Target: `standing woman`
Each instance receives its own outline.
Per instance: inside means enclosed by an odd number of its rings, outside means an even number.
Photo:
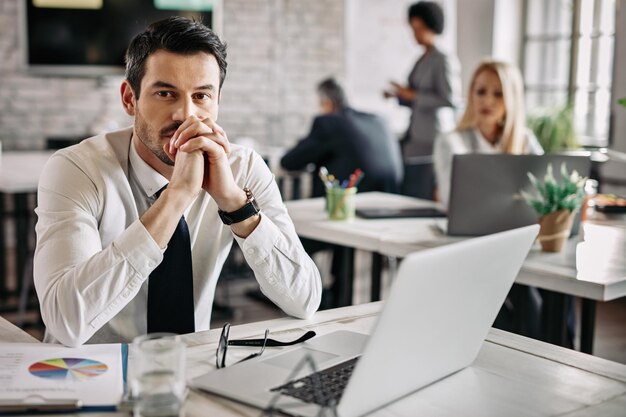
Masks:
[[[433,142],[439,133],[453,129],[455,123],[453,106],[460,87],[459,66],[457,58],[443,53],[435,45],[436,37],[444,31],[444,18],[443,11],[437,3],[429,1],[420,1],[410,6],[408,13],[408,21],[413,31],[416,42],[425,48],[425,52],[416,63],[408,78],[408,85],[404,86],[394,82],[391,83],[391,90],[383,92],[386,98],[397,97],[399,104],[412,108],[409,128],[403,140],[403,154],[405,162],[409,162],[410,158],[431,155],[433,151]]]
[[[474,71],[470,85],[466,109],[456,129],[437,138],[433,156],[440,199],[444,206],[448,206],[451,179],[452,161],[455,154],[477,153],[534,154],[543,154],[543,149],[532,132],[526,127],[523,85],[521,74],[516,67],[506,63],[492,60],[485,60]]]

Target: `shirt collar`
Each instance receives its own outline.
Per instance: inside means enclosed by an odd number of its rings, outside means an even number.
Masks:
[[[474,129],[476,136],[479,140],[481,142],[488,147],[491,148],[500,150],[502,147],[502,140],[501,136],[497,139],[495,143],[493,144],[484,137],[481,132],[479,128],[474,128]]]
[[[151,197],[162,188],[168,184],[168,180],[146,163],[139,155],[135,147],[133,140],[131,140],[129,156],[129,160],[131,167],[135,173],[136,177],[146,196]]]

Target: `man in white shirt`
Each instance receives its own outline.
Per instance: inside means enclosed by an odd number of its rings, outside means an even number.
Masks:
[[[41,177],[38,194],[37,248],[35,254],[35,284],[46,329],[45,341],[75,346],[85,343],[127,342],[137,335],[155,331],[189,332],[208,329],[216,282],[234,239],[240,246],[264,294],[290,315],[306,319],[318,309],[322,285],[317,269],[303,249],[283,203],[273,177],[263,160],[254,151],[230,144],[223,129],[216,124],[220,91],[226,72],[226,47],[210,29],[186,18],[174,17],[155,23],[133,39],[127,51],[126,78],[121,87],[122,103],[127,114],[135,117],[134,127],[93,137],[56,153],[48,162]]]

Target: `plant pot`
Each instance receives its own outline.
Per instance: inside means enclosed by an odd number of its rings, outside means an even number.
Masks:
[[[568,210],[560,210],[544,216],[539,219],[540,231],[537,239],[538,239],[544,252],[559,252],[570,235],[571,230],[575,213]]]

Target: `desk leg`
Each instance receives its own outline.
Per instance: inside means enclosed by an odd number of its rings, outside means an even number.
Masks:
[[[301,179],[298,177],[294,177],[292,180],[292,196],[291,196],[293,200],[297,200],[302,198],[301,185]]]
[[[19,193],[14,196],[15,205],[16,233],[15,232],[16,244],[16,257],[17,295],[21,292],[22,284],[28,251],[29,232],[28,231],[29,216],[28,207],[28,193]]]
[[[378,301],[381,299],[381,286],[382,266],[383,256],[376,252],[372,252],[372,260],[371,283],[371,302]]]
[[[547,290],[542,291],[543,299],[543,304],[542,337],[543,341],[561,346],[568,347],[567,336],[567,305],[564,294],[559,293]]]
[[[581,352],[592,354],[593,352],[593,345],[595,324],[596,308],[596,301],[584,298],[582,298],[581,325]]]
[[[337,307],[349,306],[352,305],[353,284],[354,278],[354,262],[355,250],[352,248],[340,246],[337,252],[340,252],[341,258],[339,276],[335,277],[336,281],[334,286],[335,292],[335,298]]]

